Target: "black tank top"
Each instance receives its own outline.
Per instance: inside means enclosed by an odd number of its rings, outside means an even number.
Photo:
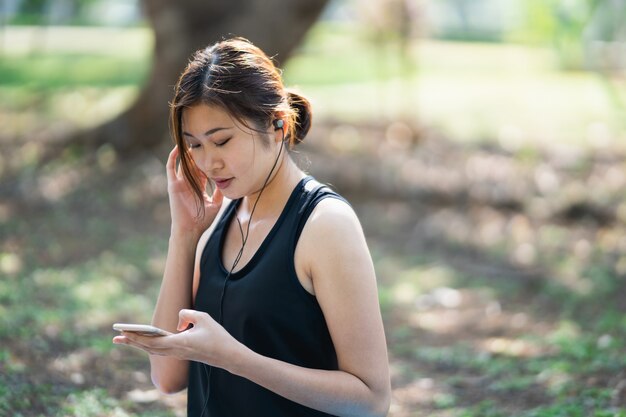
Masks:
[[[200,263],[200,281],[195,301],[194,309],[209,313],[215,320],[219,320],[221,295],[224,289],[221,325],[235,338],[259,354],[303,367],[330,370],[338,369],[336,353],[322,311],[315,297],[304,289],[297,278],[294,262],[295,247],[302,230],[310,214],[318,202],[329,197],[345,200],[327,187],[320,184],[310,176],[301,180],[292,192],[276,223],[249,262],[226,281],[227,270],[222,263],[221,255],[227,228],[241,200],[230,202],[203,251]],[[324,416],[328,415],[284,398],[244,378],[232,374],[222,369],[191,361],[189,370],[188,393],[188,417],[201,417],[209,389],[208,403],[202,417],[287,417]]]

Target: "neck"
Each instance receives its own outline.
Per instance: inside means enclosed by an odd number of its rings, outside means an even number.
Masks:
[[[287,153],[280,160],[273,173],[269,178],[265,187],[243,198],[238,211],[238,217],[245,221],[249,219],[253,209],[254,210],[253,221],[274,216],[281,211],[285,203],[295,186],[305,175],[294,163]]]

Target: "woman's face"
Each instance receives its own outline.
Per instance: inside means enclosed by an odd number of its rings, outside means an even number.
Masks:
[[[227,198],[236,199],[259,191],[270,172],[278,154],[280,144],[274,141],[273,130],[268,129],[267,139],[260,133],[255,132],[246,127],[220,107],[201,104],[183,110],[182,117],[182,127],[184,139],[197,166],[211,179]],[[269,145],[262,143],[270,138]]]

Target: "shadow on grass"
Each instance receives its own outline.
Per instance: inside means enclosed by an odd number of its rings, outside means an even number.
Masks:
[[[89,416],[109,415],[117,409],[124,409],[132,415],[174,415],[168,406],[153,400],[145,404],[127,399],[127,394],[137,388],[150,389],[147,357],[139,352],[113,346],[111,324],[118,321],[149,322],[163,269],[169,228],[164,167],[158,157],[148,154],[123,161],[109,160],[105,163],[95,155],[61,161],[42,169],[21,171],[15,174],[10,191],[4,183],[0,204],[3,214],[0,230],[0,268],[4,277],[0,282],[0,309],[3,319],[0,329],[1,347],[0,414],[12,415]]]
[[[623,286],[609,256],[597,255],[579,271],[593,281],[592,291],[581,294],[558,279],[560,261],[524,266],[510,260],[508,252],[479,246],[479,242],[460,244],[443,227],[435,233],[424,233],[430,213],[421,211],[425,207],[413,206],[413,216],[419,221],[386,230],[387,235],[372,239],[371,246],[375,255],[392,363],[395,368],[394,380],[395,416],[449,415],[486,416],[623,415],[626,398],[623,387],[626,376],[625,343],[626,323],[623,318]],[[364,220],[386,217],[380,210],[389,210],[389,205],[364,210]]]
[[[381,201],[353,198],[354,205],[364,224],[380,280],[380,293],[393,371],[394,401],[390,416],[557,416],[564,409],[571,415],[621,415],[624,399],[624,307],[619,276],[611,252],[603,252],[601,243],[587,251],[588,257],[573,262],[567,243],[582,236],[591,242],[598,230],[564,225],[527,223],[527,229],[550,228],[546,236],[558,235],[557,240],[538,240],[534,262],[520,262],[509,224],[520,224],[518,212],[486,207],[442,207],[407,201]],[[116,321],[149,321],[164,265],[169,224],[164,165],[165,149],[124,160],[104,149],[91,156],[71,155],[49,167],[18,170],[0,198],[0,266],[4,278],[0,283],[2,327],[0,411],[14,415],[102,415],[121,409],[133,416],[171,415],[185,406],[173,406],[152,395],[142,404],[128,395],[136,388],[150,393],[147,358],[141,353],[112,347],[110,324]],[[498,217],[501,235],[491,246],[482,240],[481,223]],[[578,272],[573,281],[568,279],[571,270]],[[459,227],[468,231],[459,239]]]

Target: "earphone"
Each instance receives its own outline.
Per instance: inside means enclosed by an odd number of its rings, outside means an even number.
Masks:
[[[242,256],[249,234],[250,225],[252,221],[252,217],[256,208],[258,202],[278,163],[284,144],[281,143],[277,157],[262,187],[250,213],[246,230],[245,236],[235,208],[235,217],[239,226],[242,240],[242,245],[231,267],[224,280],[220,300],[220,304],[219,316],[217,322],[222,326],[223,312],[223,302],[226,289],[229,279]],[[211,390],[210,389],[210,379],[213,367],[203,363],[201,363],[207,378],[207,384],[206,397],[200,417],[203,417],[207,408]],[[283,128],[285,122],[281,119],[275,119],[272,123],[276,130],[281,130],[282,136],[282,143],[286,140]]]

